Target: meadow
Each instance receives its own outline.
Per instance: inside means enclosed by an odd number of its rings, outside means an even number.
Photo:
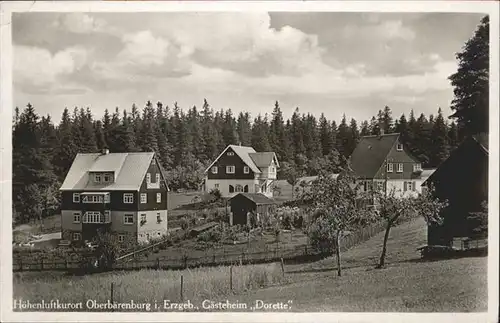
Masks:
[[[165,300],[177,302],[189,301],[199,307],[191,310],[201,310],[201,303],[205,300],[214,300],[223,298],[236,293],[240,293],[250,290],[284,283],[288,279],[282,273],[280,265],[276,263],[271,264],[205,268],[178,271],[146,270],[131,272],[113,272],[82,276],[74,276],[56,272],[44,273],[14,273],[13,292],[14,299],[21,299],[28,300],[33,303],[43,300],[57,299],[61,302],[85,302],[89,300],[95,300],[101,304],[109,300],[126,303],[132,300],[136,303],[161,303]],[[110,290],[113,283],[113,291]]]

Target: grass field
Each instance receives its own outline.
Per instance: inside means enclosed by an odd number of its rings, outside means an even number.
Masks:
[[[382,233],[342,254],[344,272],[342,277],[336,276],[335,259],[329,258],[311,264],[287,266],[287,276],[294,283],[276,288],[268,288],[238,296],[238,300],[251,302],[256,299],[272,302],[293,300],[293,311],[342,311],[354,312],[358,311],[431,312],[466,312],[487,310],[487,257],[464,258],[435,261],[421,261],[419,253],[414,249],[426,243],[426,226],[421,218],[392,229],[388,246],[387,269],[374,269],[380,254],[383,238]]]
[[[133,299],[138,301],[170,299],[175,301],[180,299],[180,274],[184,277],[184,299],[196,303],[206,298],[216,301],[230,300],[251,304],[258,298],[266,302],[293,302],[292,311],[341,311],[454,312],[486,311],[487,307],[487,257],[477,257],[453,259],[429,262],[421,260],[416,248],[426,242],[426,226],[422,218],[398,226],[392,230],[388,246],[387,269],[373,269],[379,257],[383,237],[381,233],[343,253],[343,277],[336,277],[335,258],[328,258],[314,263],[286,265],[284,278],[278,264],[259,265],[235,267],[233,274],[233,293],[229,288],[229,267],[207,268],[179,271],[161,271],[146,270],[135,272],[118,272],[79,277],[53,273],[14,273],[14,296],[32,300],[55,297],[61,300],[80,300],[92,297],[104,301],[110,294],[111,281],[115,283],[115,301]]]
[[[119,273],[121,272],[97,274],[90,276],[69,276],[57,273],[14,273],[14,299],[20,298],[34,302],[44,300],[57,299],[61,302],[85,302],[90,299],[105,303],[111,296],[111,286],[113,282],[113,300],[117,302],[128,302],[132,300],[136,303],[148,302],[152,303],[157,302],[161,304],[164,300],[179,302],[186,299],[198,307],[204,299],[215,299],[232,294],[285,282],[286,278],[282,274],[281,269],[278,264],[266,264],[264,265],[236,266],[232,267],[232,276],[229,267],[222,267],[177,271],[163,271],[145,270],[134,272]],[[181,275],[183,276],[182,295],[181,291]]]

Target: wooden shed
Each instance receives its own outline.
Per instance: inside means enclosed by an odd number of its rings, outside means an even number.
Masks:
[[[483,202],[488,200],[488,137],[484,135],[476,135],[465,139],[436,170],[422,185],[433,185],[435,190],[434,195],[443,200],[448,200],[448,206],[441,212],[444,219],[443,225],[431,225],[428,229],[428,245],[450,245],[455,238],[466,238],[474,236],[476,223],[467,219],[471,213],[481,211]]]
[[[230,205],[232,216],[232,225],[240,225],[251,224],[248,215],[251,213],[255,214],[257,219],[258,218],[268,217],[270,213],[274,210],[275,204],[276,202],[262,194],[258,193],[240,193],[230,199]]]

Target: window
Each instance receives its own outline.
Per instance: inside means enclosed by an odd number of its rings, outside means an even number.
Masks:
[[[104,221],[102,221],[103,219],[101,213],[96,211],[89,211],[85,213],[83,217],[83,223],[101,223]]]
[[[227,156],[234,156],[234,152],[229,152],[228,151]]]
[[[218,167],[217,166],[213,166],[211,169],[211,171],[213,174],[217,174],[218,172]]]
[[[393,172],[393,163],[388,163],[387,166],[387,172]]]
[[[413,165],[413,169],[414,173],[416,171],[420,171],[421,169],[421,164],[419,163]]]
[[[248,192],[249,190],[249,189],[248,185],[245,185],[244,188],[244,192]]]
[[[156,173],[155,178],[155,183],[159,183],[160,181],[160,174],[158,173]]]
[[[383,191],[384,182],[380,181],[376,181],[375,184],[376,182],[376,189],[379,191]]]
[[[216,183],[215,185],[214,183],[214,187],[215,189],[219,189],[219,183]]]
[[[110,194],[106,194],[104,197],[104,203],[110,203]]]
[[[397,172],[399,173],[403,172],[403,163],[398,163]]]
[[[156,196],[156,201],[157,203],[161,203],[162,197],[161,193],[157,193]]]
[[[398,143],[396,147],[397,152],[398,151],[402,151],[403,149],[403,144],[399,143]]]
[[[140,202],[144,204],[145,203],[147,203],[147,193],[141,193],[140,198]]]
[[[124,224],[133,224],[134,222],[134,218],[133,214],[124,214]]]
[[[111,174],[104,174],[104,182],[108,183],[111,182]]]
[[[81,233],[75,232],[73,234],[73,239],[74,241],[78,241],[81,240]]]
[[[104,211],[104,222],[106,223],[110,223],[111,221],[111,211],[107,210],[108,211]]]
[[[415,191],[415,182],[409,181],[408,182],[404,182],[404,191]]]
[[[141,214],[141,221],[140,219],[141,225],[145,223],[146,223],[146,214]]]
[[[118,236],[118,241],[120,242],[124,242],[124,240],[125,236],[121,234],[119,235]]]
[[[238,192],[243,192],[243,186],[238,184],[239,185],[236,185],[235,191]]]
[[[275,167],[274,166],[270,166],[269,168],[269,172],[272,173],[276,172],[275,171]]]
[[[235,172],[235,166],[226,166],[226,173],[229,174],[234,174]]]
[[[124,193],[123,196],[123,202],[127,204],[132,204],[134,199],[132,193]]]
[[[151,183],[151,174],[149,173],[147,173],[147,183]]]
[[[80,203],[80,193],[73,193],[73,202],[76,203]]]
[[[161,223],[162,221],[161,214],[159,213],[158,212],[156,218],[157,216],[157,223]]]
[[[260,188],[259,184],[255,184],[255,193],[259,193],[260,192]]]
[[[100,183],[101,181],[101,174],[95,174],[95,181],[96,183]]]
[[[103,201],[103,196],[101,195],[86,195],[85,197],[84,195],[82,202],[85,203],[102,203]]]
[[[229,185],[229,193],[233,193],[234,191],[234,186],[233,185]]]
[[[248,166],[244,166],[244,167],[243,171],[244,169],[244,174],[249,174],[249,167]]]
[[[81,213],[79,212],[74,212],[73,215],[73,223],[80,223],[81,221]]]

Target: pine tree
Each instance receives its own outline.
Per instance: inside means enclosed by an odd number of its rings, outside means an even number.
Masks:
[[[239,139],[238,136],[236,129],[236,122],[233,116],[231,109],[227,109],[229,110],[225,111],[223,123],[222,128],[222,135],[224,143],[224,146],[230,145],[234,145],[239,143]]]
[[[459,142],[460,144],[458,133],[458,128],[455,122],[453,120],[452,122],[449,126],[448,130],[448,134],[450,150],[452,150],[459,146]]]
[[[298,155],[305,155],[306,149],[304,144],[302,120],[299,114],[299,108],[296,108],[292,116],[290,124],[290,129],[289,133],[291,138],[292,145],[294,148],[294,154],[295,162],[297,162]]]
[[[53,158],[53,164],[55,168],[55,171],[60,181],[62,181],[66,175],[77,153],[77,147],[74,141],[73,132],[73,125],[67,108],[65,108],[62,114],[61,120],[57,129],[57,137],[58,141]]]
[[[243,146],[250,146],[251,144],[252,133],[251,130],[250,116],[248,112],[242,113],[244,112],[240,112],[238,116],[236,128],[237,128],[238,137],[240,142]]]
[[[325,156],[331,153],[335,147],[334,137],[333,137],[330,123],[329,122],[326,118],[324,114],[325,113],[322,113],[319,120],[319,135],[321,144],[322,156]]]
[[[340,125],[338,126],[336,148],[340,155],[346,158],[350,157],[349,156],[349,140],[350,134],[349,127],[348,127],[345,114],[344,114],[341,121]]]
[[[304,143],[306,150],[306,155],[308,159],[313,159],[322,156],[322,151],[318,133],[318,128],[317,124],[316,119],[312,114],[308,113],[307,115],[302,117],[303,133]]]
[[[379,135],[380,133],[380,128],[379,123],[375,117],[373,116],[370,121],[370,127],[369,125],[370,134],[373,135]]]
[[[140,147],[142,151],[147,152],[158,152],[157,131],[157,124],[155,120],[156,113],[151,101],[147,101],[143,111],[143,115],[140,133]]]
[[[346,157],[349,157],[355,149],[360,137],[360,132],[359,132],[356,120],[353,118],[351,118],[349,129],[347,145]]]
[[[451,108],[455,111],[452,117],[456,118],[459,125],[463,127],[466,134],[476,134],[482,132],[488,132],[489,114],[489,16],[485,16],[481,21],[472,38],[466,42],[465,46],[462,51],[456,54],[459,66],[457,72],[451,75],[449,78],[454,89],[454,97]]]
[[[286,134],[285,129],[285,125],[282,112],[279,105],[279,101],[276,100],[272,115],[272,119],[270,125],[270,132],[269,139],[271,147],[277,155],[280,160],[287,160],[291,158],[290,147],[290,138]]]
[[[448,131],[443,117],[441,108],[439,108],[437,117],[432,127],[431,135],[432,137],[432,145],[430,146],[431,150],[430,166],[436,167],[444,161],[449,156],[449,152]]]
[[[81,150],[78,152],[85,153],[94,153],[98,151],[96,142],[95,133],[93,124],[92,116],[88,107],[85,111],[82,107],[79,112],[79,117],[78,122],[79,120],[78,128],[80,135],[81,140],[80,147]]]
[[[362,122],[361,127],[360,136],[366,136],[370,135],[370,128],[368,122],[366,120]]]
[[[97,148],[100,150],[107,148],[107,144],[105,140],[104,132],[102,122],[99,120],[98,120],[94,122],[94,128],[96,140]]]
[[[256,151],[261,152],[272,151],[269,141],[268,134],[268,127],[267,120],[259,114],[255,119],[252,128],[252,140],[251,142],[252,146]]]
[[[204,158],[209,160],[213,160],[217,157],[220,152],[218,147],[220,141],[222,141],[221,135],[215,125],[214,115],[213,111],[208,103],[205,98],[202,110],[202,133],[204,138],[210,138],[210,140],[206,140],[204,150]]]
[[[384,110],[382,113],[382,126],[383,128],[385,133],[392,133],[393,131],[393,122],[392,113],[389,107],[385,105]]]

